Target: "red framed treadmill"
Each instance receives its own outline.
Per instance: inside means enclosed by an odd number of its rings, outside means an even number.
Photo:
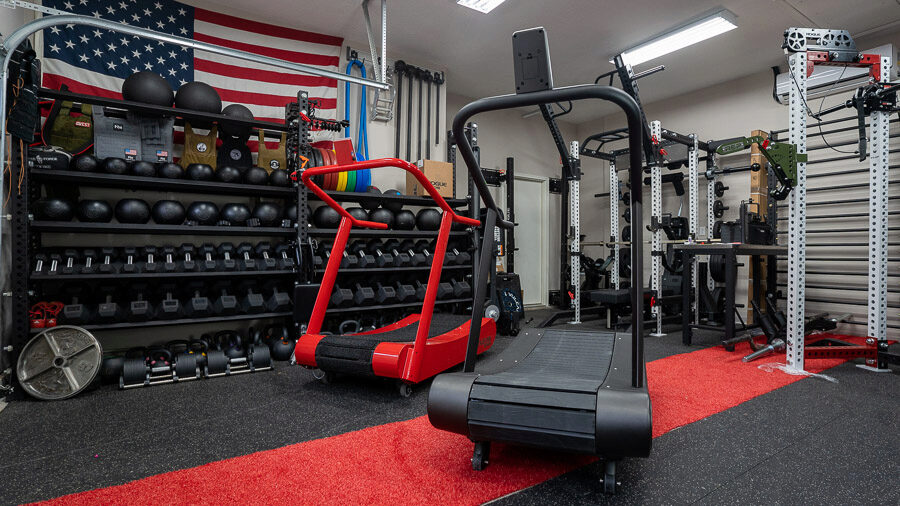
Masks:
[[[337,211],[342,217],[318,293],[306,333],[299,338],[295,350],[297,364],[329,372],[392,378],[402,381],[401,394],[408,385],[418,383],[463,362],[465,358],[471,320],[468,316],[434,315],[434,307],[452,222],[479,227],[480,221],[456,214],[421,171],[413,164],[395,157],[308,169],[303,172],[301,178],[304,184],[325,203]],[[415,177],[443,212],[421,312],[407,317],[391,325],[363,333],[337,336],[322,334],[321,330],[341,261],[351,230],[355,226],[386,230],[386,224],[355,219],[312,180],[314,176],[382,167],[396,167],[407,171]],[[482,318],[480,324],[480,336],[477,353],[482,353],[492,346],[496,332],[495,322],[489,318]]]

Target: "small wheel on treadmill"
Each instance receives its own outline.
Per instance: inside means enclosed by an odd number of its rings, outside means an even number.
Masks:
[[[326,371],[317,368],[312,370],[313,377],[317,380],[323,384],[330,384],[333,380],[333,375]]]
[[[401,381],[398,388],[400,396],[404,398],[409,398],[412,393],[412,386],[409,384]]]
[[[619,484],[616,480],[616,461],[606,461],[605,466],[605,471],[603,480],[604,494],[614,495]]]
[[[478,471],[484,470],[488,466],[489,448],[489,443],[481,442],[476,442],[474,447],[473,456],[471,460],[473,470]]]

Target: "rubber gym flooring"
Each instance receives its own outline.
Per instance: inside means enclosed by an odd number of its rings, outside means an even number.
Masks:
[[[433,430],[424,418],[428,384],[417,387],[409,399],[400,399],[392,383],[345,381],[323,386],[305,369],[281,365],[276,371],[122,391],[110,386],[97,387],[69,401],[49,403],[26,400],[11,403],[0,416],[0,504],[40,501],[140,480],[128,485],[62,498],[63,503],[115,503],[308,502],[303,494],[316,494],[316,503],[390,503],[603,504],[611,501],[627,504],[742,503],[899,504],[900,488],[896,487],[900,448],[900,373],[870,373],[847,363],[822,371],[838,383],[819,378],[797,378],[744,365],[745,374],[725,388],[732,366],[716,367],[716,374],[690,368],[692,361],[736,359],[719,349],[697,351],[715,344],[715,335],[695,336],[695,346],[683,347],[676,331],[664,337],[645,340],[648,370],[650,386],[665,384],[671,398],[688,400],[678,403],[654,401],[654,444],[650,459],[623,461],[619,467],[621,491],[614,499],[600,494],[602,465],[589,458],[517,448],[495,448],[491,466],[479,476],[467,466],[472,446],[465,438]],[[673,411],[692,411],[691,399],[702,401],[711,414],[673,419]],[[503,349],[512,338],[500,337],[486,359]],[[381,470],[359,464],[390,458]],[[544,312],[531,312],[536,323]]]

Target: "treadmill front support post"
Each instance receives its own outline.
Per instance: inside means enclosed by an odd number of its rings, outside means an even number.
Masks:
[[[453,214],[445,211],[442,215],[441,223],[432,259],[432,267],[429,274],[423,306],[419,321],[414,345],[411,351],[411,356],[402,375],[402,380],[411,383],[417,383],[422,380],[418,376],[421,370],[426,351],[425,350],[435,303],[451,226],[453,221]],[[469,323],[475,330],[476,334],[480,336],[481,325],[479,319],[479,324]],[[481,256],[490,258],[490,254]]]
[[[351,220],[346,217],[342,217],[339,225],[338,232],[333,244],[327,267],[326,267],[307,330],[307,334],[318,334],[321,329],[330,299],[332,291],[342,259],[352,226]]]
[[[484,306],[487,295],[487,288],[493,257],[489,254],[482,254],[479,259],[477,275],[474,280],[475,292],[473,303],[473,317],[470,321],[470,326],[468,342],[463,372],[474,372],[481,327],[473,322],[479,321],[484,312]],[[487,207],[483,238],[494,237],[492,232],[496,225],[497,213],[493,207]]]

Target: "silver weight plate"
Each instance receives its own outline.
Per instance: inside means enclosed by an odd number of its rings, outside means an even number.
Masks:
[[[103,355],[101,345],[93,335],[85,329],[74,326],[57,326],[43,331],[30,340],[22,350],[17,363],[17,377],[22,387],[29,395],[42,400],[62,400],[76,395],[95,379],[101,367]]]

